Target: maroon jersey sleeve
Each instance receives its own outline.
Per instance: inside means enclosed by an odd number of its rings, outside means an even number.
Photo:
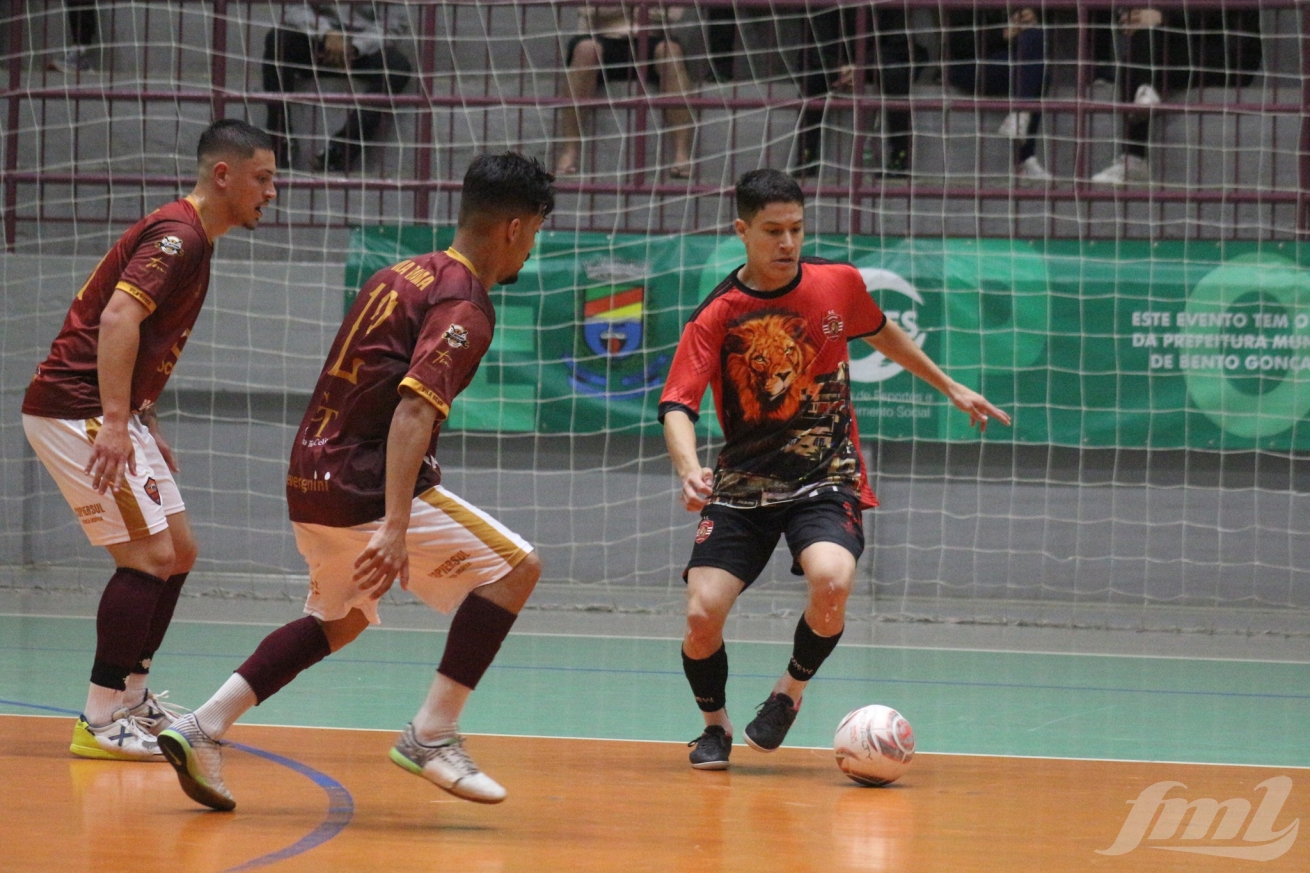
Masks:
[[[681,409],[689,415],[693,421],[697,421],[703,396],[719,363],[718,349],[722,339],[716,342],[713,334],[702,321],[706,310],[702,310],[699,316],[688,323],[678,344],[659,406],[659,421],[663,421],[664,415],[671,409]]]
[[[422,326],[409,369],[399,385],[420,395],[437,409],[440,421],[449,417],[450,403],[471,381],[491,341],[492,328],[484,312],[468,300],[452,300],[435,305],[428,312]]]
[[[174,292],[192,286],[191,279],[203,261],[209,244],[193,224],[171,219],[158,221],[145,229],[121,274],[115,288],[128,294],[147,308],[151,313]]]

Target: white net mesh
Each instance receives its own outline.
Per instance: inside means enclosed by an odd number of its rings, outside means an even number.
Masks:
[[[863,356],[856,392],[882,507],[870,516],[857,610],[883,617],[1295,630],[1310,600],[1310,540],[1304,532],[1308,388],[1303,356],[1310,291],[1302,266],[1310,172],[1305,11],[1293,2],[1159,3],[1157,19],[1123,19],[1108,4],[939,2],[837,8],[826,3],[629,4],[617,18],[564,3],[325,3],[195,2],[52,2],[0,3],[4,93],[3,174],[3,499],[0,561],[15,584],[100,584],[104,565],[25,446],[16,415],[22,393],[77,288],[123,228],[189,187],[196,136],[217,115],[244,117],[284,134],[287,163],[275,214],[254,234],[237,231],[220,242],[210,299],[162,404],[184,463],[180,482],[202,546],[198,588],[298,595],[304,570],[286,524],[281,482],[292,434],[349,295],[373,268],[448,240],[462,170],[477,152],[513,147],[567,171],[530,279],[500,292],[497,343],[442,441],[447,485],[500,517],[540,547],[547,574],[538,605],[677,610],[693,518],[677,509],[654,405],[682,321],[741,254],[730,229],[732,181],[755,166],[787,167],[802,174],[815,252],[859,264],[885,307],[950,371],[1015,413],[1015,427],[977,441],[928,388]],[[777,557],[749,609],[796,608],[797,582]],[[349,76],[326,54],[325,34],[348,30]]]

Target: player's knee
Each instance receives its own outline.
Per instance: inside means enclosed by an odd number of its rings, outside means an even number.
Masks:
[[[170,576],[189,572],[194,566],[198,557],[198,546],[194,540],[188,537],[181,540],[175,539],[173,543],[174,556]]]
[[[702,602],[693,601],[688,605],[687,618],[688,636],[699,645],[707,645],[718,642],[721,637],[726,615]]]

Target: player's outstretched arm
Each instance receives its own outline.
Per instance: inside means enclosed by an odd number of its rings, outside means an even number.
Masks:
[[[664,430],[667,448],[676,474],[681,482],[680,501],[687,510],[696,512],[703,508],[711,496],[713,484],[713,471],[701,465],[696,449],[695,425],[686,413],[672,408],[664,415]]]
[[[895,322],[889,319],[878,333],[865,338],[870,345],[889,359],[934,387],[950,399],[956,407],[970,416],[970,425],[979,427],[980,432],[985,431],[989,421],[994,419],[1008,426],[1011,421],[1010,417],[980,394],[953,380],[942,371]]]
[[[381,598],[399,576],[402,589],[408,589],[409,573],[406,539],[415,485],[436,422],[437,410],[433,405],[407,388],[401,387],[403,396],[393,415],[387,439],[385,495],[386,513],[381,524],[355,562],[354,579],[360,590],[371,590],[372,599]]]

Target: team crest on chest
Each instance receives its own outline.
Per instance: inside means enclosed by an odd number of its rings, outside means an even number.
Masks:
[[[829,310],[823,319],[822,328],[824,335],[831,340],[837,340],[842,336],[844,329],[844,322],[840,315],[834,310]]]
[[[148,477],[145,482],[143,488],[147,496],[157,505],[162,505],[160,493],[157,483],[152,477]]]
[[[454,348],[463,349],[469,345],[469,341],[467,331],[463,326],[456,324],[452,324],[444,334],[444,338],[447,343]]]
[[[181,239],[173,235],[165,237],[159,241],[158,246],[163,253],[169,255],[179,255],[183,250],[183,244]]]
[[[698,526],[696,533],[695,542],[698,544],[705,542],[712,534],[714,526],[713,520],[707,518],[701,520]]]

